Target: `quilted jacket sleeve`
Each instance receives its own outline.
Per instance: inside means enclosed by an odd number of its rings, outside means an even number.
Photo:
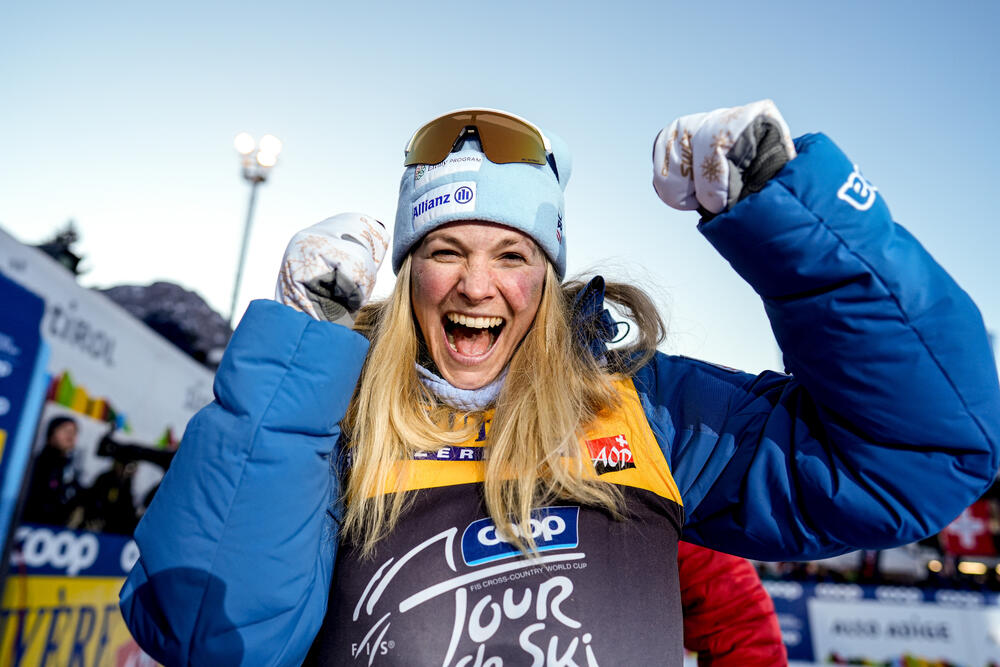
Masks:
[[[799,154],[761,190],[700,227],[702,232],[761,297],[790,375],[768,372],[756,377],[682,358],[660,355],[635,377],[642,401],[681,491],[687,513],[686,540],[757,559],[817,558],[860,548],[882,548],[913,541],[938,531],[985,490],[997,471],[1000,436],[1000,399],[995,364],[980,315],[972,301],[906,230],[893,222],[883,199],[833,143],[823,135],[807,135],[796,142]]]
[[[685,648],[697,654],[699,667],[777,667],[787,664],[787,655],[773,603],[752,564],[747,560],[680,541],[678,555]]]
[[[305,655],[324,615],[336,544],[329,513],[339,492],[331,468],[340,425],[367,353],[367,340],[343,327],[314,320],[283,305],[265,300],[252,303],[231,341],[215,379],[215,401],[196,414],[187,427],[179,450],[135,536],[141,555],[121,593],[121,609],[131,631],[143,649],[163,664],[298,664]]]

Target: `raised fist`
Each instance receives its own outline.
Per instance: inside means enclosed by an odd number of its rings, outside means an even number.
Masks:
[[[353,324],[354,314],[368,301],[374,286],[377,272],[388,246],[388,234],[384,224],[373,217],[358,213],[343,213],[324,220],[295,234],[287,245],[277,281],[275,299],[315,318],[348,325]]]
[[[729,209],[742,198],[761,189],[796,153],[787,125],[772,100],[763,100],[746,105],[679,117],[659,133],[654,142],[653,153],[653,185],[659,197],[670,206],[682,210],[699,210],[709,217]]]

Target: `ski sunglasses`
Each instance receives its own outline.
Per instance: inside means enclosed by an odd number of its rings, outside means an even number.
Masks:
[[[483,152],[490,161],[499,164],[511,163],[550,164],[555,172],[555,162],[549,141],[538,127],[526,120],[510,113],[490,109],[474,108],[453,111],[431,120],[415,132],[406,147],[404,166],[441,163],[466,137],[477,136]]]

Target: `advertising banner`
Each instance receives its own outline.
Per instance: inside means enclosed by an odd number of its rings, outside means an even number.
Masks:
[[[0,229],[0,273],[39,296],[45,302],[40,331],[50,350],[47,370],[51,378],[35,447],[41,447],[46,424],[54,414],[73,416],[82,427],[74,455],[84,485],[111,467],[110,459],[96,455],[98,441],[113,427],[124,440],[168,448],[178,441],[189,418],[212,399],[213,374],[99,292],[79,286],[71,273],[39,250],[21,243]],[[133,483],[133,494],[137,503],[157,484],[164,470],[145,461],[139,464]]]
[[[0,301],[3,305],[3,312],[0,318],[0,553],[6,553],[6,541],[17,503],[24,473],[29,462],[32,438],[37,421],[46,377],[45,367],[48,351],[40,336],[40,325],[45,305],[40,298],[0,273]]]
[[[993,667],[1000,663],[1000,601],[995,593],[905,587],[773,581],[764,581],[774,601],[790,661],[800,664],[867,664],[871,665],[924,664],[960,667]]]
[[[0,607],[0,664],[10,667],[51,665],[85,667],[145,667],[155,665],[154,661],[141,651],[129,634],[118,608],[118,593],[138,554],[134,541],[128,537],[90,533],[37,525],[24,525],[17,529],[11,567]]]
[[[42,451],[50,431],[63,439],[72,432],[65,469],[35,465],[34,472],[61,471],[52,479],[71,479],[76,504],[69,519],[54,519],[47,509],[42,520],[90,530],[28,524],[15,528],[11,558],[0,605],[0,666],[31,665],[140,667],[153,664],[131,639],[118,608],[118,593],[137,555],[135,543],[126,536],[158,483],[190,417],[212,399],[213,374],[100,293],[79,286],[71,273],[37,249],[23,245],[0,229],[0,275],[6,278],[0,317],[0,474],[6,466],[11,444],[11,424],[23,420],[20,469],[3,482],[3,494],[14,508],[32,451]],[[167,455],[134,457],[123,461],[119,455],[126,450]],[[113,433],[117,454],[98,448]],[[26,506],[48,508],[29,494]],[[34,361],[34,377],[21,372]],[[35,294],[34,300],[17,301],[28,292]],[[68,508],[71,504],[60,499],[56,507]],[[65,427],[68,417],[76,428]]]

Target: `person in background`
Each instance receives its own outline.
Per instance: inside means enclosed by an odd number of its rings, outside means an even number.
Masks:
[[[45,445],[35,458],[26,502],[22,517],[25,522],[64,526],[76,523],[79,515],[76,511],[81,506],[81,489],[74,464],[73,456],[76,446],[78,426],[74,418],[58,416],[50,420],[46,429]]]
[[[87,489],[84,495],[84,522],[83,527],[87,530],[126,535],[132,535],[138,521],[132,490],[132,482],[137,465],[136,461],[126,461],[114,459],[110,469],[98,476],[91,488]]]
[[[678,552],[678,562],[685,649],[697,654],[699,667],[779,667],[787,664],[787,656],[773,602],[763,585],[753,565],[748,560],[681,541]]]

